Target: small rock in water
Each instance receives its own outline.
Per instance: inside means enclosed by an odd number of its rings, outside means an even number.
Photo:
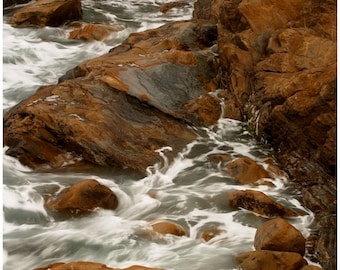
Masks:
[[[152,230],[160,234],[170,234],[178,236],[187,236],[187,233],[184,228],[180,225],[174,222],[165,220],[158,220],[151,222]]]
[[[90,212],[98,207],[113,210],[117,208],[118,204],[118,200],[115,194],[107,187],[92,179],[87,179],[79,182],[68,188],[56,196],[56,198],[53,198],[47,201],[46,205],[50,209],[61,213],[76,214],[82,214]]]
[[[264,181],[258,182],[263,178],[271,178],[268,172],[260,165],[255,161],[247,157],[243,157],[235,160],[234,160],[226,166],[226,170],[230,175],[232,177],[238,182],[241,184],[250,184],[254,185],[265,184],[270,186],[274,185],[270,182],[268,181]]]
[[[286,216],[290,217],[297,216],[297,213],[291,210],[276,202],[272,199],[262,192],[253,190],[238,190],[233,192],[229,196],[229,203],[232,207],[237,208],[243,208],[256,213],[262,215],[270,217],[281,216]]]

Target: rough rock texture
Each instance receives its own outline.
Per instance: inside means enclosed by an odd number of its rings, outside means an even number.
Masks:
[[[306,207],[314,211],[318,224],[323,220],[327,220],[325,227],[318,225],[320,237],[314,243],[312,254],[319,254],[315,260],[320,261],[324,269],[335,269],[336,247],[335,235],[336,191],[335,171],[336,153],[336,67],[337,63],[336,42],[336,0],[321,1],[313,0],[198,0],[195,4],[194,18],[209,20],[216,23],[218,28],[218,50],[221,66],[221,88],[225,90],[224,96],[226,100],[225,116],[249,122],[253,132],[277,150],[280,163],[297,189],[301,191],[301,199]]]
[[[234,178],[238,182],[242,184],[249,184],[254,185],[265,184],[272,185],[272,183],[262,178],[270,178],[269,173],[260,165],[255,161],[247,157],[241,157],[243,158],[238,158],[229,163],[226,167],[226,170],[230,176]]]
[[[307,264],[306,262],[300,254],[291,252],[281,252],[265,250],[259,251],[253,251],[242,253],[236,256],[236,260],[240,267],[244,270],[259,270],[257,269],[266,270],[300,270],[303,266]]]
[[[284,219],[280,218],[275,219],[271,220],[264,223],[258,227],[255,236],[254,242],[254,246],[256,250],[267,250],[278,251],[293,252],[301,254],[303,256],[305,253],[305,245],[306,241],[301,232]]]
[[[232,206],[230,207],[247,209],[247,210],[255,212],[255,213],[269,217],[285,216],[290,217],[297,216],[297,213],[282,205],[276,202],[268,196],[260,191],[250,190],[237,190],[229,194],[229,204]]]
[[[173,155],[196,137],[186,123],[203,125],[211,123],[212,115],[207,118],[195,113],[195,100],[203,110],[205,106],[201,101],[208,92],[216,88],[216,68],[215,57],[210,51],[210,47],[216,38],[216,27],[210,24],[186,22],[168,24],[157,29],[131,35],[124,43],[105,55],[82,63],[63,77],[58,85],[42,87],[32,96],[16,106],[5,115],[4,130],[4,143],[9,146],[8,154],[16,157],[23,163],[35,169],[44,166],[59,167],[71,162],[76,162],[81,159],[98,165],[111,166],[117,165],[130,167],[145,174],[147,167],[162,161],[156,150],[166,146],[171,146]],[[220,106],[212,108],[210,98],[206,110],[215,110],[215,119],[219,118]]]
[[[51,198],[47,201],[46,206],[52,210],[63,213],[74,214],[81,214],[90,212],[98,207],[113,210],[117,208],[118,204],[118,200],[115,194],[107,187],[92,179],[87,179],[79,182],[75,184],[58,194],[55,198]]]
[[[60,263],[56,263],[49,265],[33,269],[36,270],[71,270],[69,269],[76,270],[162,270],[158,268],[150,268],[142,266],[136,265],[126,268],[111,268],[103,264],[93,262],[79,261],[80,262]]]
[[[70,28],[73,29],[69,34],[69,39],[74,39],[78,40],[91,41],[95,40],[100,41],[104,40],[110,37],[110,35],[123,30],[124,28],[123,26],[119,25],[108,25],[96,23],[91,24],[87,23],[74,22],[69,25]]]
[[[41,27],[46,26],[59,26],[67,22],[78,20],[82,17],[81,4],[80,0],[39,0],[31,3],[15,11],[10,19],[9,23],[15,26],[37,26]]]
[[[159,220],[157,221],[151,222],[151,226],[153,230],[154,231],[160,234],[170,234],[178,236],[187,236],[187,233],[184,228],[180,225],[174,222],[169,221],[165,220]]]

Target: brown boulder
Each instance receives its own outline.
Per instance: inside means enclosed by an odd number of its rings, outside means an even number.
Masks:
[[[305,253],[305,246],[306,240],[299,230],[298,230],[284,219],[280,218],[275,219],[271,220],[264,223],[258,227],[255,236],[254,242],[254,246],[256,250],[270,250],[274,251],[295,252],[300,254],[303,256]]]
[[[270,176],[268,172],[260,165],[255,161],[247,157],[241,157],[243,158],[238,158],[229,163],[226,167],[226,170],[230,176],[234,178],[235,180],[241,184],[250,184],[254,185],[265,184],[272,185],[272,183],[268,181],[263,181],[260,179],[266,178],[270,178]]]
[[[87,41],[91,41],[95,40],[100,41],[107,39],[111,35],[124,29],[122,26],[118,25],[106,25],[97,23],[97,24],[76,23],[72,23],[69,27],[73,29],[69,34],[69,39],[74,39]]]
[[[203,230],[200,235],[201,238],[206,242],[207,242],[216,237],[225,231],[218,228],[208,228],[204,230]]]
[[[281,269],[288,270],[300,270],[307,263],[300,254],[291,252],[281,252],[275,251],[261,250],[259,251],[253,251],[242,253],[236,256],[236,260],[240,267],[244,270],[283,270]]]
[[[157,220],[150,223],[154,232],[165,235],[166,234],[170,234],[178,236],[186,236],[187,234],[186,230],[180,225],[174,222],[169,221],[165,220]]]
[[[107,187],[101,184],[95,180],[90,179],[86,179],[79,182],[64,190],[54,198],[49,199],[46,204],[47,207],[54,211],[63,213],[76,214],[81,214],[90,212],[98,207],[106,209],[115,210],[118,205],[118,200],[115,194]]]
[[[155,151],[165,146],[171,146],[174,153],[178,152],[189,142],[195,138],[195,134],[185,125],[151,107],[146,106],[136,99],[102,84],[97,84],[92,81],[80,80],[69,80],[55,86],[41,87],[35,94],[11,110],[5,117],[5,126],[4,143],[10,147],[7,154],[15,156],[24,164],[36,169],[48,166],[56,168],[84,160],[102,166],[127,166],[145,174],[147,167],[162,161],[160,155]]]
[[[126,268],[112,268],[100,263],[89,262],[83,261],[78,261],[80,262],[60,263],[56,263],[48,265],[43,267],[36,268],[33,270],[71,270],[69,269],[76,270],[162,270],[159,268],[152,268],[136,265]]]
[[[297,216],[297,213],[291,210],[276,202],[268,196],[262,192],[253,190],[238,190],[232,192],[229,196],[229,203],[231,207],[238,208],[243,208],[247,210],[252,211],[258,214],[270,217],[284,216],[291,217]]]
[[[31,3],[19,9],[14,13],[10,19],[9,23],[15,26],[37,26],[41,27],[48,26],[59,26],[67,22],[78,20],[82,18],[81,4],[81,0],[38,0]]]

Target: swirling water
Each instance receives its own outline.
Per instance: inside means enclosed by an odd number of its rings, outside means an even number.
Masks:
[[[90,171],[80,171],[64,170],[52,172],[35,172],[23,166],[15,159],[4,154],[7,147],[3,148],[3,212],[4,216],[3,233],[3,266],[6,270],[31,269],[54,262],[89,261],[104,263],[111,267],[123,268],[136,264],[170,270],[203,269],[216,270],[238,269],[233,259],[236,254],[254,249],[253,242],[257,226],[263,222],[264,218],[244,210],[231,209],[228,203],[228,194],[234,190],[248,188],[238,184],[224,173],[220,164],[209,162],[208,155],[226,153],[233,157],[248,156],[261,163],[263,159],[273,155],[272,150],[257,142],[247,131],[244,123],[228,119],[221,119],[216,125],[199,131],[199,138],[190,144],[170,163],[163,154],[171,149],[167,147],[158,151],[164,158],[164,162],[148,168],[148,175],[144,178],[126,169],[118,171],[94,169]],[[5,111],[33,93],[41,85],[55,84],[66,71],[84,60],[106,53],[109,49],[119,44],[129,33],[157,27],[169,21],[190,19],[193,3],[188,7],[163,14],[158,11],[159,6],[167,0],[109,0],[97,1],[83,0],[82,4],[84,12],[84,20],[120,24],[126,28],[104,42],[81,42],[66,39],[68,28],[13,28],[6,23],[11,9],[5,10],[3,29],[4,42],[3,49],[3,107]],[[118,196],[120,206],[114,211],[98,209],[88,216],[68,219],[59,219],[50,215],[44,207],[44,196],[85,178],[95,179],[107,186]],[[252,189],[260,190],[303,215],[289,221],[307,237],[313,220],[313,214],[301,206],[295,193],[287,187],[287,179],[283,176],[273,179],[275,187],[260,186]],[[178,222],[188,231],[189,237],[180,237],[169,235],[159,238],[150,237],[145,231],[150,228],[149,222],[156,219],[166,219]],[[220,228],[224,232],[207,243],[200,238],[201,231],[212,226]]]

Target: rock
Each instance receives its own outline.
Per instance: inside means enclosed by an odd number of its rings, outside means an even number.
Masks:
[[[68,22],[77,20],[81,19],[82,15],[81,6],[81,1],[77,0],[38,0],[31,3],[15,11],[10,19],[9,23],[15,26],[37,26],[41,27],[48,26],[52,26],[56,27]]]
[[[322,270],[322,268],[318,266],[311,265],[307,265],[302,268],[299,270]]]
[[[98,207],[106,209],[115,210],[118,205],[118,200],[115,194],[107,187],[101,184],[95,180],[90,179],[86,179],[79,182],[64,190],[60,193],[54,198],[49,199],[46,204],[51,210],[63,213],[74,214],[82,214],[90,212]]]
[[[189,3],[184,1],[176,1],[174,2],[169,2],[162,5],[159,10],[163,13],[167,13],[170,9],[177,8],[181,8],[187,6],[189,6]]]
[[[284,219],[280,218],[275,218],[275,219],[268,221],[264,223],[258,227],[255,235],[254,246],[256,250],[269,250],[276,251],[293,252],[301,254],[303,256],[305,253],[305,245],[306,241],[304,237],[299,230],[298,230]]]
[[[131,34],[120,46],[112,49],[110,53],[84,62],[68,72],[61,80],[85,76],[89,78],[95,78],[111,87],[133,96],[165,113],[194,124],[200,125],[204,124],[204,120],[195,111],[195,103],[199,103],[201,113],[206,108],[211,111],[212,103],[211,99],[205,98],[206,102],[202,102],[202,97],[210,91],[216,90],[217,63],[216,58],[210,51],[210,47],[216,40],[216,26],[209,24],[186,22],[175,22],[163,26],[159,28]],[[219,106],[213,110],[219,112]],[[211,116],[208,121],[211,125]]]
[[[21,4],[25,4],[31,1],[29,0],[4,0],[3,3],[4,8]]]
[[[202,239],[206,242],[208,242],[212,239],[216,237],[225,231],[218,228],[208,228],[203,231],[202,231],[200,235],[201,239]]]
[[[260,0],[253,1],[241,0],[197,0],[193,14],[195,19],[205,19],[217,24],[218,32],[218,50],[221,67],[221,89],[225,90],[224,97],[226,101],[225,116],[240,120],[246,119],[249,123],[249,130],[278,151],[277,160],[288,174],[288,178],[292,180],[291,184],[301,192],[305,206],[316,210],[316,222],[320,223],[321,217],[335,214],[336,188],[335,170],[336,128],[336,32],[337,26],[336,19],[337,1],[331,0],[324,1]],[[326,243],[322,241],[313,253],[318,255],[325,270],[335,269],[334,261],[336,257],[333,241]],[[321,238],[332,241],[333,237],[327,238],[328,229],[323,232],[323,226],[318,226]],[[334,254],[325,251],[325,244]]]
[[[157,220],[150,223],[150,224],[152,227],[153,231],[157,232],[157,233],[165,235],[166,234],[170,234],[178,236],[187,236],[187,233],[184,228],[180,225],[174,222],[165,220]]]
[[[229,198],[229,203],[231,207],[238,208],[242,208],[256,213],[262,215],[269,217],[274,217],[281,216],[294,217],[298,214],[291,210],[276,202],[268,196],[263,193],[259,191],[251,190],[237,190],[230,193]]]
[[[171,146],[175,154],[195,138],[195,134],[184,124],[135,99],[121,92],[104,85],[85,80],[70,80],[55,86],[41,87],[35,94],[11,110],[5,117],[5,130],[4,141],[9,147],[7,154],[15,156],[24,164],[36,169],[43,168],[47,165],[53,168],[57,168],[83,160],[103,166],[127,166],[145,175],[147,167],[162,161],[156,150],[166,146]]]
[[[62,78],[59,84],[39,88],[36,93],[13,108],[5,115],[4,132],[4,143],[9,147],[7,154],[17,157],[22,163],[36,169],[46,166],[57,168],[66,164],[83,160],[102,166],[127,166],[146,175],[146,168],[162,160],[157,150],[166,146],[172,147],[172,152],[167,153],[170,159],[188,143],[197,138],[187,123],[194,125],[207,125],[198,113],[186,109],[186,104],[194,104],[196,99],[200,106],[200,111],[204,111],[205,104],[200,97],[211,91],[211,85],[215,80],[217,69],[207,59],[217,58],[209,51],[215,37],[216,27],[198,22],[175,22],[153,30],[133,34],[120,46],[114,49],[109,53],[82,63]],[[206,105],[209,111],[212,106],[208,99]]]
[[[243,158],[238,158],[229,163],[226,167],[226,170],[230,176],[234,178],[235,180],[241,184],[250,184],[254,185],[263,184],[272,185],[272,183],[268,181],[263,181],[260,179],[266,178],[270,178],[269,174],[263,167],[253,160],[247,157],[241,157]]]
[[[126,268],[110,268],[103,264],[91,262],[81,261],[77,262],[63,263],[56,263],[48,265],[43,267],[36,268],[33,270],[70,270],[68,269],[77,270],[163,270],[159,268],[152,268],[136,265]]]
[[[73,23],[68,26],[74,29],[69,34],[69,39],[74,39],[87,41],[91,41],[95,40],[100,41],[107,39],[111,34],[124,30],[123,26],[119,25],[108,25],[96,23],[91,24],[85,23]]]
[[[240,267],[244,270],[255,270],[259,269],[264,270],[279,270],[283,269],[288,270],[300,270],[307,263],[300,254],[291,252],[281,252],[275,251],[261,250],[259,251],[253,251],[242,253],[236,256],[236,260]]]

